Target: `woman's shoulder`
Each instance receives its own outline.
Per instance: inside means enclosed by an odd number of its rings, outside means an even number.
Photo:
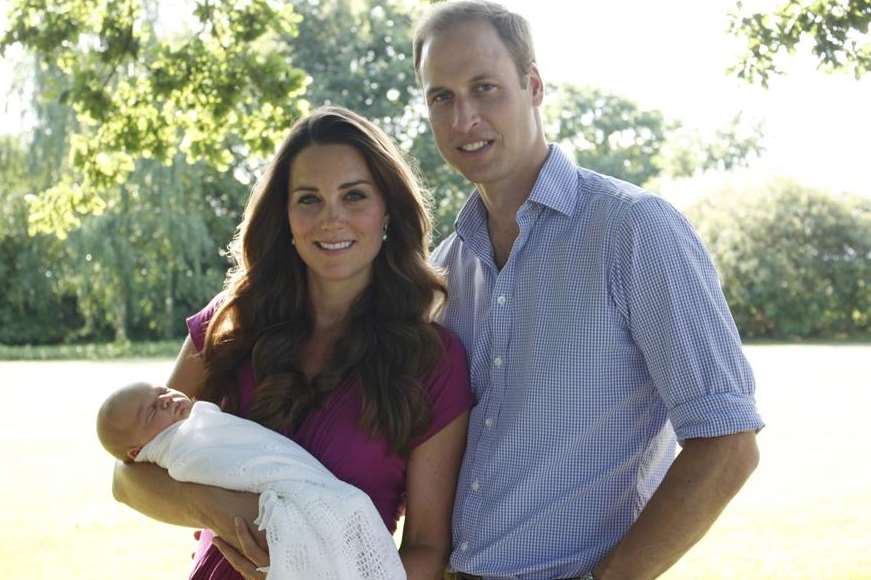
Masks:
[[[444,352],[443,358],[448,358],[460,356],[465,359],[466,355],[466,350],[459,336],[451,330],[437,322],[432,322],[431,325],[438,332]]]
[[[189,333],[194,344],[198,351],[202,351],[204,344],[206,331],[211,320],[217,310],[226,299],[226,293],[222,291],[213,297],[206,306],[186,319],[186,323]]]
[[[469,368],[467,354],[461,339],[452,331],[438,323],[433,322],[432,325],[440,337],[443,350],[430,375],[430,380],[428,386],[430,391],[447,388],[450,390],[459,389],[460,391],[468,389]]]

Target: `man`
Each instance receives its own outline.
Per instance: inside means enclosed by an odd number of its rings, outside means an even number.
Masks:
[[[444,322],[461,336],[469,353],[476,396],[454,509],[452,566],[458,578],[515,579],[588,578],[653,578],[667,569],[700,539],[759,462],[755,434],[763,425],[755,409],[753,377],[710,259],[689,224],[668,203],[632,185],[576,167],[558,147],[546,144],[539,112],[544,92],[526,21],[493,2],[460,1],[436,4],[420,24],[414,40],[414,63],[424,92],[433,133],[443,157],[477,187],[456,220],[456,231],[434,253],[433,260],[448,270],[450,298]],[[675,438],[682,446],[675,460]]]

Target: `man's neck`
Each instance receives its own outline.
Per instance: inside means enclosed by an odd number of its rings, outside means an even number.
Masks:
[[[529,197],[549,152],[547,145],[542,142],[542,147],[531,155],[529,170],[522,174],[513,176],[510,181],[476,185],[488,215],[488,226],[496,264],[500,269],[507,261],[514,241],[519,233],[516,217],[517,212]]]

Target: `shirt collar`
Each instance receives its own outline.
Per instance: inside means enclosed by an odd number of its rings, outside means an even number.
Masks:
[[[556,144],[550,144],[549,153],[529,196],[528,200],[545,206],[567,216],[574,215],[578,194],[578,175],[577,168],[569,157]]]
[[[556,144],[550,144],[548,155],[528,198],[528,201],[542,205],[568,216],[573,215],[578,197],[578,177],[576,167],[569,157]],[[464,241],[486,224],[487,216],[486,208],[476,187],[459,213],[455,222],[455,230],[460,239]]]

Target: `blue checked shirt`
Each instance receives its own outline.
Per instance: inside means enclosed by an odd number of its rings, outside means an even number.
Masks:
[[[697,235],[683,217],[665,201],[630,184],[578,168],[554,145],[529,197],[516,214],[520,232],[501,271],[495,266],[484,204],[476,191],[457,218],[456,231],[435,250],[432,262],[447,269],[450,297],[443,322],[460,336],[468,352],[477,405],[471,411],[467,448],[461,469],[453,517],[453,569],[489,578],[535,580],[584,575],[619,541],[661,481],[674,458],[676,439],[719,436],[763,427],[755,407],[753,378],[714,268]]]

